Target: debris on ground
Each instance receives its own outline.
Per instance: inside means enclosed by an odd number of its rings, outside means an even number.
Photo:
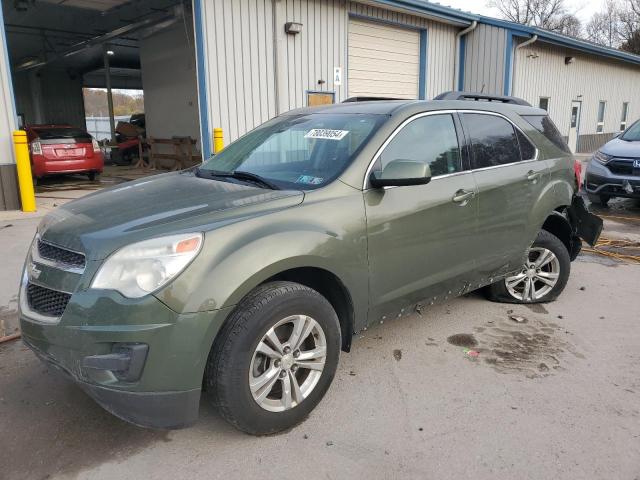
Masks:
[[[354,371],[350,371],[349,374],[351,376],[356,376],[356,373]]]
[[[557,317],[558,319],[562,319],[565,318],[561,315],[558,315]]]
[[[332,446],[335,444],[331,441],[327,441],[326,444],[326,446]]]
[[[465,347],[464,352],[465,354],[470,357],[475,358],[479,357],[480,353],[480,352],[466,348]]]
[[[21,333],[17,333],[9,335],[1,337],[0,338],[0,344],[14,340],[21,338]]]
[[[617,239],[617,240],[601,237],[593,248],[586,246],[581,249],[585,252],[596,254],[612,258],[618,260],[636,264],[640,264],[640,242],[636,242],[628,240]],[[580,290],[584,290],[583,286]]]
[[[527,319],[525,317],[517,315],[510,315],[509,318],[515,322],[520,323],[527,323]]]
[[[587,288],[583,286],[578,289],[581,291],[585,291],[586,289]]]
[[[400,361],[402,358],[402,351],[398,349],[395,349],[393,352],[393,356],[396,361]]]
[[[2,229],[9,228],[13,226],[13,224],[7,224],[5,225],[4,225],[1,227]]]

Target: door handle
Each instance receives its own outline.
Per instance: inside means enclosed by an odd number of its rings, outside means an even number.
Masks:
[[[527,179],[529,182],[536,183],[539,178],[540,178],[541,174],[532,170],[527,173]]]
[[[452,199],[453,202],[461,205],[459,206],[464,206],[468,204],[469,200],[473,199],[476,195],[475,191],[468,191],[463,189],[459,189],[454,195]]]

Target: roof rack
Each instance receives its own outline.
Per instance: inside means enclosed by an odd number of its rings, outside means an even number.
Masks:
[[[343,101],[342,103],[352,103],[356,102],[375,101],[388,101],[401,100],[405,100],[405,99],[389,97],[382,97],[362,96],[354,96],[356,97],[351,97]]]
[[[532,105],[520,98],[508,96],[492,95],[480,93],[457,91],[450,91],[441,94],[434,98],[434,100],[455,100],[478,101],[495,102],[525,106],[530,106]]]

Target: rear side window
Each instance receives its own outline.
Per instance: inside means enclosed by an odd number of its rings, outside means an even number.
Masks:
[[[518,140],[520,148],[521,154],[521,158],[524,160],[531,160],[535,158],[536,152],[536,148],[531,142],[523,133],[516,129],[516,133]]]
[[[461,159],[456,129],[452,116],[447,114],[431,115],[418,118],[404,126],[382,152],[375,168],[382,170],[390,161],[399,160],[411,160],[425,163],[429,165],[433,177],[457,172],[462,170]]]
[[[471,140],[472,160],[475,169],[501,165],[517,162],[521,160],[520,148],[515,130],[511,123],[500,117],[492,115],[476,114],[463,114],[465,125]]]
[[[550,142],[563,151],[570,154],[571,152],[567,144],[555,125],[549,117],[545,115],[524,115],[521,117],[525,120],[546,137]]]

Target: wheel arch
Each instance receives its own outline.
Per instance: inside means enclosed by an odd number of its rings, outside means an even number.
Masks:
[[[581,249],[581,242],[579,238],[575,236],[573,229],[569,220],[564,213],[567,207],[559,207],[546,218],[541,228],[557,237],[565,245],[570,256],[571,261],[575,260]]]

